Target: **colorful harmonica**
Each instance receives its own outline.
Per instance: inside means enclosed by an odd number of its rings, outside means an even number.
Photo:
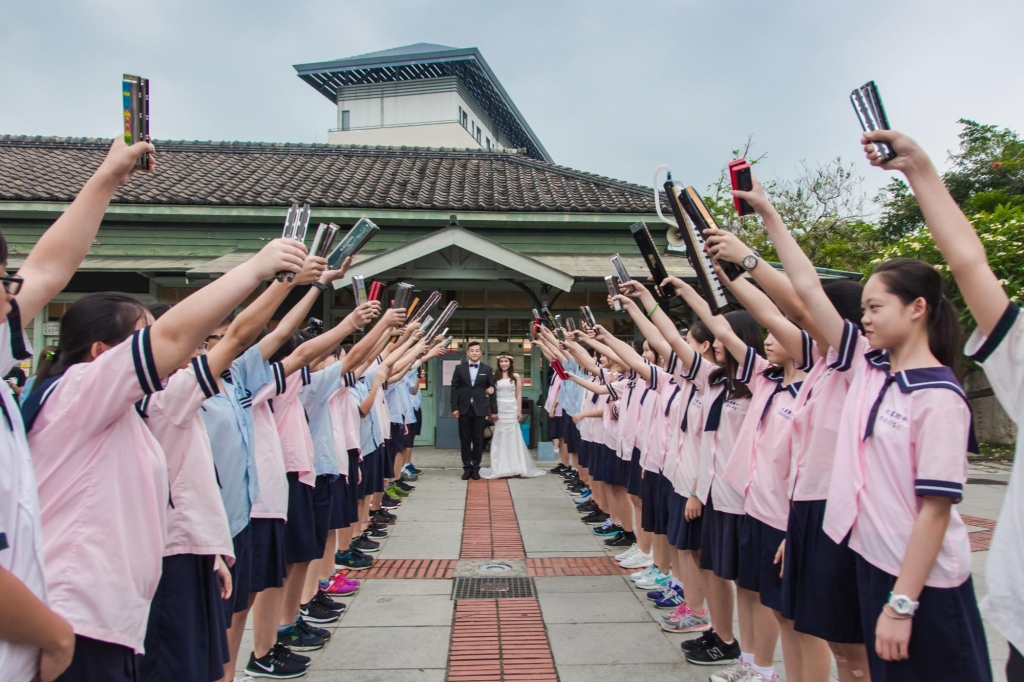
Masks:
[[[124,132],[125,142],[128,146],[141,141],[151,141],[149,124],[150,120],[149,107],[150,103],[149,86],[149,79],[124,73],[122,83],[122,96],[124,116]],[[149,170],[151,157],[148,152],[141,155],[136,163],[136,168],[145,171]]]

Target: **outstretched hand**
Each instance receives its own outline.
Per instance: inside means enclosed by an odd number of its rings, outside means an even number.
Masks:
[[[929,158],[920,146],[910,137],[898,131],[891,130],[866,131],[862,136],[861,141],[868,161],[874,166],[880,167],[886,170],[897,170],[909,175],[917,170],[926,168],[931,163]],[[896,157],[887,162],[883,162],[881,153],[874,142],[884,142],[889,144],[896,153]]]
[[[262,281],[272,280],[279,271],[298,273],[302,270],[306,256],[306,247],[295,240],[278,238],[273,240],[267,244],[251,259],[249,264],[253,267],[258,278]]]
[[[751,190],[746,191],[735,189],[732,190],[732,196],[748,201],[747,202],[758,214],[763,215],[765,211],[773,207],[761,182],[751,170],[750,174],[752,186]]]
[[[752,253],[752,249],[741,241],[733,233],[717,229],[709,229],[704,231],[704,236],[706,240],[706,252],[715,260],[723,260],[731,263],[740,264],[744,258]]]
[[[141,169],[136,166],[138,159],[145,153],[150,154],[148,171],[152,172],[155,168],[155,146],[149,142],[137,142],[130,146],[126,144],[123,135],[119,135],[113,141],[106,157],[95,175],[111,182],[118,186],[126,185],[136,171]]]

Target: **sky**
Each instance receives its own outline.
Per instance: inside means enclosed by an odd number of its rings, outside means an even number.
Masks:
[[[1019,0],[863,0],[855,3],[832,0],[686,0],[461,2],[413,0],[340,1],[195,0],[0,2],[0,134],[114,137],[121,125],[120,76],[127,71],[151,78],[151,131],[157,139],[323,142],[337,120],[336,107],[297,77],[292,65],[333,59],[420,42],[478,48],[557,164],[650,186],[655,166],[669,163],[676,179],[700,188],[714,181],[734,150],[752,136],[762,179],[794,178],[802,161],[812,165],[838,158],[855,162],[869,196],[887,181],[886,173],[868,166],[859,148],[859,125],[847,97],[851,89],[873,78],[878,83],[891,124],[918,139],[940,166],[957,143],[958,119],[967,118],[1024,131],[1024,42],[1019,38],[1024,6]]]

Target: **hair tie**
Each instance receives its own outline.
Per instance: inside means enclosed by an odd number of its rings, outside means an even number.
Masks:
[[[51,362],[56,358],[55,352],[50,350],[46,350],[43,354],[44,359]]]

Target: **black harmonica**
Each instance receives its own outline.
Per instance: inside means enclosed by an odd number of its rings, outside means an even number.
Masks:
[[[582,319],[586,325],[592,329],[596,327],[597,323],[590,306],[580,306],[581,315]]]
[[[670,180],[664,184],[666,195],[678,226],[678,232],[685,245],[687,259],[696,274],[701,294],[715,315],[729,304],[723,287],[714,269],[711,257],[707,254],[702,233],[691,224],[681,202],[679,188]]]
[[[684,191],[678,193],[683,207],[703,241],[704,231],[711,229],[719,229],[718,225],[707,209],[698,192],[692,186],[687,186]],[[719,260],[720,267],[730,280],[734,280],[743,274],[743,270],[736,264],[726,261]]]
[[[607,275],[604,279],[609,296],[612,297],[619,295],[621,293],[617,285],[615,276]],[[613,300],[611,304],[613,309],[617,312],[621,312],[623,309],[621,303],[617,300]]]
[[[428,297],[426,301],[410,319],[410,322],[420,321],[426,316],[431,313],[440,301],[441,297],[440,293],[437,291],[433,291]]]
[[[458,307],[457,301],[449,301],[449,303],[445,309],[440,315],[432,327],[430,332],[426,336],[428,345],[439,334],[435,333],[442,328],[447,323]],[[447,327],[442,334],[443,336],[447,331]]]
[[[647,226],[644,222],[639,222],[630,226],[630,230],[635,240],[653,279],[655,293],[659,299],[664,300],[668,298],[662,290],[661,285],[668,275],[656,246]]]
[[[328,258],[328,265],[333,269],[338,269],[345,258],[352,256],[359,252],[380,230],[373,222],[366,218],[361,218],[340,241]]]
[[[412,295],[413,289],[413,285],[404,282],[398,284],[396,290],[393,304],[395,308],[406,308]]]

